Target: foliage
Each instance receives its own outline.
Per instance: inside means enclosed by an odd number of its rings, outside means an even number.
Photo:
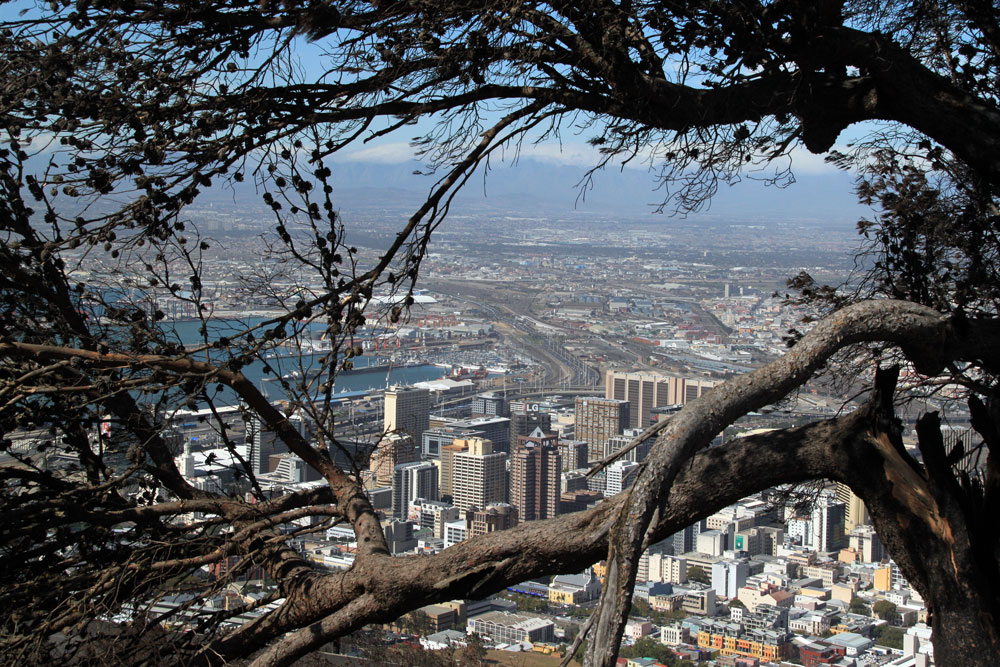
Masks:
[[[892,622],[895,616],[897,608],[895,604],[885,600],[879,600],[872,605],[872,611],[878,618]]]
[[[876,640],[879,645],[897,649],[903,649],[903,638],[905,634],[904,628],[894,627],[887,624],[878,627],[876,631]]]
[[[677,663],[677,657],[669,647],[650,637],[641,637],[635,641],[632,645],[622,646],[619,653],[620,657],[628,658],[651,657],[665,665],[672,666]]]
[[[701,567],[696,565],[688,568],[687,573],[688,579],[695,582],[706,584],[710,584],[711,580],[710,575]]]
[[[849,606],[849,612],[856,614],[867,614],[869,610],[868,604],[861,598],[856,596],[851,599]]]
[[[548,599],[534,596],[517,593],[508,593],[503,596],[516,602],[519,610],[533,612],[537,612],[548,613],[550,606]]]

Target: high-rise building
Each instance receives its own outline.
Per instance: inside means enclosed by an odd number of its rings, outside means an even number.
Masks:
[[[284,442],[280,440],[273,431],[265,428],[263,422],[257,414],[251,411],[250,418],[246,425],[245,440],[248,450],[247,462],[255,475],[269,472],[269,462],[271,455],[285,453],[289,451]]]
[[[694,551],[697,544],[697,538],[700,533],[707,530],[706,521],[703,519],[698,522],[676,533],[671,537],[673,550],[674,554],[681,554]]]
[[[467,510],[471,507],[483,508],[490,504],[507,502],[507,454],[502,452],[493,453],[491,441],[473,437],[469,442],[468,451],[456,452],[451,457],[452,503],[461,510]]]
[[[527,521],[551,518],[559,513],[560,494],[561,457],[557,446],[558,438],[555,434],[546,434],[537,429],[530,436],[521,436],[511,459],[510,484],[510,492],[511,504],[516,507],[521,521]]]
[[[394,470],[392,498],[392,507],[394,517],[401,520],[408,520],[410,507],[417,499],[438,500],[438,474],[437,467],[432,463],[411,462],[397,465]]]
[[[505,503],[494,503],[482,509],[474,508],[467,511],[468,536],[472,537],[515,527],[519,521],[517,509],[513,505]]]
[[[444,524],[459,519],[459,510],[449,503],[419,498],[414,504],[419,516],[414,517],[420,528],[430,528],[436,538],[444,538]],[[415,507],[411,506],[411,515]]]
[[[850,532],[857,526],[870,524],[871,520],[863,501],[853,492],[849,486],[839,481],[835,486],[835,496],[837,500],[845,504],[845,531]]]
[[[558,445],[562,459],[563,471],[575,470],[587,467],[589,460],[589,446],[587,442],[582,440],[559,440]]]
[[[511,448],[510,431],[510,421],[508,417],[479,417],[455,420],[449,423],[449,427],[457,429],[463,429],[471,432],[482,433],[482,437],[491,441],[493,446],[493,452],[500,452],[509,453]]]
[[[604,456],[607,457],[620,451],[628,446],[630,442],[642,433],[644,429],[635,428],[625,429],[622,434],[610,437],[605,445]],[[656,438],[648,438],[637,446],[622,455],[618,460],[637,462],[642,462],[648,454]]]
[[[651,553],[648,557],[648,569],[647,580],[653,582],[663,582],[675,584],[683,584],[687,582],[687,560],[682,557],[659,553]]]
[[[439,493],[443,499],[452,499],[453,459],[454,453],[467,452],[469,447],[467,438],[455,438],[451,442],[440,447],[439,468]]]
[[[412,437],[407,434],[395,432],[386,434],[379,442],[372,454],[369,467],[373,472],[377,485],[388,485],[392,484],[395,467],[400,464],[418,461],[417,453]]]
[[[406,433],[412,437],[414,443],[421,443],[423,434],[429,427],[430,399],[430,392],[426,389],[393,387],[385,391],[384,400],[384,431],[388,433],[393,432]]]
[[[471,406],[471,415],[473,418],[478,417],[508,417],[508,409],[506,399],[499,395],[491,392],[476,396],[472,401]]]
[[[739,589],[745,585],[749,572],[749,565],[747,560],[721,560],[713,563],[711,576],[712,588],[718,597],[736,598]]]
[[[873,527],[869,525],[859,525],[852,530],[849,536],[849,544],[859,555],[863,562],[881,562],[887,553]]]
[[[647,372],[633,372],[608,370],[605,377],[605,398],[630,401],[631,407],[628,426],[635,428],[645,428],[652,423],[652,408],[686,403],[699,397],[719,382],[715,380],[699,378],[687,378]]]
[[[822,553],[837,551],[847,546],[847,538],[845,532],[846,505],[827,494],[818,498],[812,512],[812,550]]]
[[[603,458],[605,445],[608,439],[623,432],[629,425],[630,406],[628,401],[624,400],[592,397],[577,397],[575,405],[575,439],[588,442],[588,456],[591,463]]]
[[[439,459],[444,448],[457,440],[464,440],[472,438],[487,438],[484,431],[468,428],[461,428],[449,425],[432,428],[424,432],[420,449],[420,456],[425,459]]]
[[[510,414],[510,442],[516,443],[518,437],[529,435],[533,431],[538,428],[547,433],[551,431],[551,415],[547,412],[531,410],[512,410]]]

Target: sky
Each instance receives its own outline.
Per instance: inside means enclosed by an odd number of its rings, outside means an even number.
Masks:
[[[484,180],[481,169],[470,181],[456,203],[458,211],[464,205],[485,205],[526,214],[583,212],[620,214],[629,217],[653,215],[665,197],[648,163],[638,159],[624,165],[610,165],[596,175],[591,190],[579,186],[587,171],[601,160],[596,149],[579,136],[565,131],[561,141],[549,140],[537,144],[525,141],[516,157],[508,151],[505,160],[491,159],[491,170]],[[735,187],[724,186],[704,210],[689,217],[726,218],[758,222],[795,220],[854,225],[859,218],[872,212],[858,205],[852,189],[852,177],[805,150],[797,147],[792,154],[792,167],[797,182],[783,189],[762,184],[762,175],[749,174]],[[332,158],[336,183],[343,205],[364,205],[386,198],[420,201],[433,185],[434,177],[412,175],[422,166],[414,162],[414,149],[407,139],[430,128],[429,120],[375,141],[351,145]],[[13,18],[19,9],[31,4],[21,1],[0,5],[0,20]],[[318,62],[322,59],[305,57],[303,62]]]

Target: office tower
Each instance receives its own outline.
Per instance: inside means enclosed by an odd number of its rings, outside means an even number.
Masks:
[[[414,503],[419,515],[416,519],[421,529],[427,528],[432,530],[435,538],[444,538],[444,524],[459,519],[459,510],[447,502],[419,499]],[[411,506],[411,515],[413,511]]]
[[[511,409],[510,418],[510,441],[516,444],[518,436],[519,437],[528,435],[538,427],[544,432],[549,432],[551,429],[551,415],[546,412],[532,410],[516,411]]]
[[[706,522],[703,518],[702,520],[674,534],[671,539],[672,541],[673,552],[678,555],[689,552],[694,551],[697,544],[697,538],[700,533],[707,530]]]
[[[625,429],[623,434],[613,436],[609,438],[605,446],[604,452],[604,456],[607,457],[626,448],[630,442],[642,433],[643,429],[635,428],[633,429]],[[618,460],[637,462],[643,461],[648,454],[651,448],[655,442],[655,438],[647,438],[646,440],[622,455]]]
[[[587,467],[589,460],[589,446],[587,442],[582,440],[558,440],[558,446],[562,460],[563,471],[575,470]]]
[[[736,598],[738,592],[746,583],[749,572],[749,565],[747,560],[721,560],[713,563],[711,575],[712,587],[718,597]]]
[[[384,400],[384,431],[405,433],[410,435],[415,443],[421,443],[423,433],[429,428],[430,394],[428,390],[412,388],[393,387],[385,391]]]
[[[410,507],[417,499],[438,500],[438,474],[437,467],[432,463],[411,462],[397,465],[394,470],[392,501],[393,514],[397,519],[404,520],[408,519]]]
[[[476,396],[472,401],[471,406],[471,415],[473,418],[478,417],[508,417],[508,409],[506,399],[495,393],[490,392]]]
[[[876,562],[881,562],[887,554],[880,540],[873,527],[869,525],[859,525],[852,530],[848,537],[850,547],[854,549],[859,555],[862,561],[867,563]]]
[[[468,451],[453,453],[451,467],[452,487],[452,503],[461,510],[466,510],[472,507],[482,508],[494,503],[507,502],[507,454],[502,452],[493,453],[490,441],[479,438],[471,438]]]
[[[453,468],[453,454],[461,452],[467,452],[469,447],[467,438],[455,438],[451,442],[440,447],[439,463],[439,491],[441,498],[450,500],[453,496],[452,485],[453,476],[452,472]]]
[[[687,560],[682,557],[659,553],[650,553],[648,557],[648,569],[647,580],[653,582],[665,582],[675,584],[683,584],[687,582]]]
[[[558,437],[554,434],[545,434],[537,430],[529,436],[522,436],[511,458],[510,489],[511,504],[516,507],[521,521],[527,521],[551,518],[559,514],[561,458],[557,445]]]
[[[418,461],[417,453],[412,437],[407,434],[395,433],[388,433],[379,442],[372,454],[369,468],[373,471],[377,485],[391,485],[396,465]]]
[[[812,550],[822,553],[836,551],[847,546],[847,541],[845,530],[846,505],[829,495],[824,495],[818,498],[812,512]]]
[[[518,511],[513,505],[505,503],[494,503],[482,509],[472,508],[467,513],[468,536],[473,537],[484,534],[515,527],[519,523]]]
[[[493,446],[493,452],[509,453],[511,448],[510,429],[510,420],[505,417],[476,417],[478,418],[461,419],[455,420],[449,423],[448,427],[467,431],[471,433],[481,433],[481,437],[490,440]]]
[[[278,438],[274,432],[265,428],[261,419],[256,413],[251,412],[249,421],[246,423],[245,440],[248,449],[247,462],[255,475],[269,472],[269,460],[273,454],[285,453],[289,451],[286,444]]]
[[[632,484],[639,468],[639,464],[632,461],[622,460],[618,460],[609,465],[606,469],[605,491],[604,492],[605,497],[610,497],[618,494]]]
[[[444,448],[456,440],[466,440],[472,438],[487,438],[484,431],[471,428],[463,428],[455,427],[453,422],[448,425],[432,428],[424,432],[420,449],[420,456],[425,459],[439,459]]]
[[[866,525],[871,523],[870,517],[862,500],[852,491],[848,485],[838,482],[835,486],[835,495],[837,500],[845,504],[845,531],[849,532],[859,525]]]
[[[645,428],[652,423],[651,412],[653,408],[686,403],[698,397],[720,382],[715,380],[669,376],[656,373],[618,371],[608,370],[605,377],[605,398],[630,401],[631,407],[628,426],[635,428]]]
[[[603,458],[605,445],[609,438],[620,433],[629,426],[629,402],[624,400],[590,397],[577,397],[575,405],[576,420],[575,429],[575,439],[588,442],[588,458],[591,463]]]

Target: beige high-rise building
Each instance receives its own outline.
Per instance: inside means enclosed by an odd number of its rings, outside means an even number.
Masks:
[[[386,390],[384,397],[384,431],[388,433],[392,432],[405,433],[411,436],[417,449],[421,447],[422,435],[429,427],[430,399],[430,392],[426,389],[394,387]]]
[[[452,504],[461,510],[466,510],[471,507],[484,508],[489,504],[506,502],[507,488],[507,454],[502,452],[493,453],[492,444],[489,440],[478,438],[469,438],[467,451],[453,453],[451,459],[451,472]]]
[[[442,497],[452,498],[453,460],[453,455],[457,453],[466,452],[469,450],[469,439],[463,439],[456,438],[449,444],[441,446],[439,456],[440,466],[439,464],[440,476],[439,489]]]
[[[845,504],[845,532],[850,533],[857,526],[871,523],[870,517],[863,501],[851,489],[848,485],[838,482],[835,487],[835,496],[837,500]]]
[[[696,399],[720,382],[709,379],[672,376],[649,372],[633,372],[608,370],[605,377],[605,398],[629,401],[630,406],[629,426],[633,428],[645,428],[652,423],[652,408],[683,404]]]

